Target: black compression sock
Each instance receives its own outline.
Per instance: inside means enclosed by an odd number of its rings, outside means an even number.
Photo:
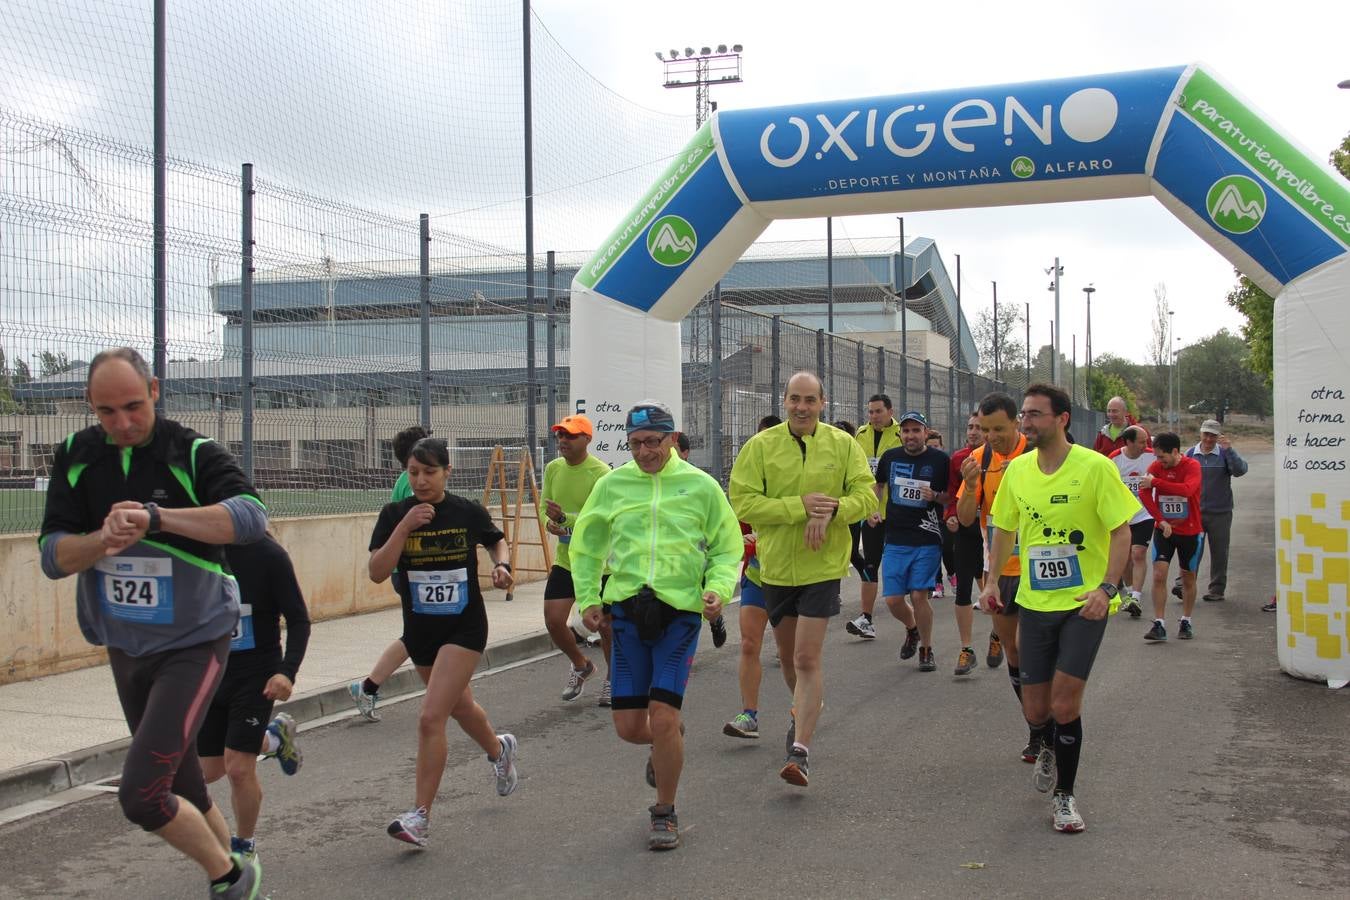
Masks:
[[[1020,703],[1022,695],[1020,675],[1020,671],[1019,667],[1008,664],[1007,669],[1010,681],[1013,689]]]
[[[1039,725],[1028,723],[1029,727],[1029,740],[1033,747],[1039,748],[1043,744],[1047,743],[1053,739],[1053,720],[1049,720]]]
[[[363,681],[362,688],[363,693],[374,696],[379,693],[379,685],[374,682],[369,678],[367,678]]]
[[[232,885],[236,883],[242,875],[242,871],[236,862],[232,861],[232,866],[231,871],[217,879],[211,881],[211,886],[222,885]]]
[[[1080,758],[1082,739],[1081,717],[1067,723],[1060,723],[1055,726],[1055,749],[1057,769],[1057,781],[1055,790],[1060,793],[1073,794],[1075,781]]]

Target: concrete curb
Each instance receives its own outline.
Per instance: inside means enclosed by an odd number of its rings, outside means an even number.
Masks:
[[[50,759],[42,760],[0,772],[0,810],[46,798],[53,794],[120,774],[130,737]],[[297,697],[276,706],[275,711],[287,711],[300,724],[344,712],[356,714],[348,689],[348,682],[343,681]],[[475,676],[481,677],[503,667],[556,650],[547,632],[539,631],[489,645],[485,650]],[[398,670],[384,685],[381,694],[386,701],[422,690],[424,686],[413,667]]]

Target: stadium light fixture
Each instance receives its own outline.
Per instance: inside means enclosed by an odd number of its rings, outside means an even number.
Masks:
[[[717,53],[721,54],[726,53],[728,49],[726,44],[719,44],[717,47]]]
[[[710,45],[703,45],[697,53],[693,47],[685,47],[682,59],[678,51],[672,49],[668,59],[658,51],[656,56],[664,63],[665,87],[696,87],[696,125],[701,126],[716,108],[709,95],[710,84],[738,83],[742,80],[741,59],[742,44],[733,44],[730,53],[726,44],[716,44],[716,53]]]

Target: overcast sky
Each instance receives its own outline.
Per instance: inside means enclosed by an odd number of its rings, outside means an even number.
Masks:
[[[1350,73],[1344,41],[1350,30],[1350,4],[1325,0],[1285,0],[1279,3],[1136,0],[1128,5],[1029,1],[1002,4],[957,0],[928,4],[836,0],[832,2],[691,0],[667,6],[599,0],[535,0],[534,10],[551,32],[596,79],[643,106],[680,113],[694,110],[693,90],[665,88],[656,50],[734,43],[744,44],[744,83],[713,88],[713,98],[723,110],[1017,82],[1204,62],[1319,161],[1350,131],[1350,91],[1336,88]],[[989,306],[994,279],[1000,302],[1030,302],[1034,344],[1047,342],[1054,301],[1044,271],[1058,255],[1064,268],[1061,296],[1065,356],[1076,331],[1081,351],[1085,323],[1082,287],[1092,282],[1094,350],[1144,360],[1156,282],[1166,283],[1181,347],[1224,326],[1237,330],[1242,319],[1222,301],[1235,280],[1229,264],[1151,198],[1129,200],[908,214],[906,233],[934,237],[949,264],[961,253],[965,302],[977,309]],[[893,215],[837,220],[835,237],[895,234],[898,226]],[[824,221],[783,221],[772,226],[763,238],[824,237]]]
[[[694,91],[665,89],[657,49],[744,44],[744,83],[713,88],[722,110],[1001,84],[1204,62],[1320,161],[1350,128],[1350,91],[1335,86],[1350,75],[1343,37],[1350,32],[1350,3],[1316,0],[1252,3],[1137,0],[1128,6],[1025,0],[1021,3],[703,0],[664,4],[611,0],[536,0],[535,62],[536,250],[594,250],[684,143],[693,127]],[[471,240],[518,250],[524,246],[519,49],[521,6],[508,0],[323,0],[295,5],[262,0],[169,0],[169,154],[227,174],[176,174],[171,181],[171,226],[217,236],[189,273],[172,271],[171,301],[210,319],[205,284],[234,269],[238,163],[256,162],[258,178],[304,194],[259,193],[260,266],[414,257],[416,212],[432,214],[434,255],[480,252]],[[1151,199],[907,214],[906,235],[932,237],[951,267],[960,253],[968,318],[989,305],[994,280],[1001,303],[1030,303],[1033,345],[1047,342],[1053,303],[1044,271],[1058,255],[1063,266],[1063,349],[1085,331],[1081,287],[1093,283],[1094,350],[1144,360],[1157,282],[1167,284],[1181,346],[1242,320],[1222,302],[1235,280],[1229,265]],[[129,217],[148,217],[151,73],[149,4],[141,0],[33,0],[8,7],[0,39],[0,107],[125,143],[137,153],[106,153],[97,142],[58,148],[19,129],[4,130],[0,188],[30,200],[29,209],[101,204]],[[78,250],[62,271],[104,273],[112,264],[143,280],[144,254],[121,246],[109,241],[39,246],[11,259],[22,274],[54,280],[41,266]],[[840,253],[850,238],[897,235],[893,215],[836,220]],[[777,222],[762,239],[824,238],[824,220]],[[90,291],[54,288],[43,297],[78,301]]]

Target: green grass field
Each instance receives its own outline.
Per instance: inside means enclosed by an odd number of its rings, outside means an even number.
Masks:
[[[279,518],[378,511],[389,498],[388,490],[360,490],[331,489],[327,490],[280,490],[264,492],[263,497],[272,517]],[[39,529],[45,500],[45,492],[32,490],[0,490],[0,533],[35,532]]]

